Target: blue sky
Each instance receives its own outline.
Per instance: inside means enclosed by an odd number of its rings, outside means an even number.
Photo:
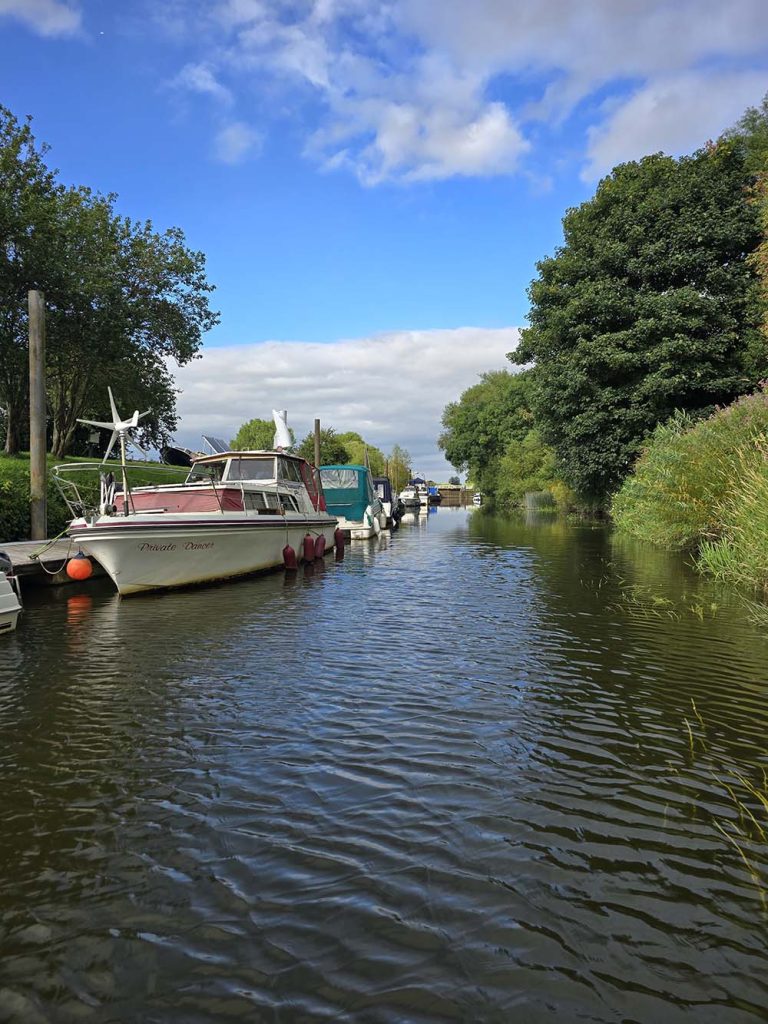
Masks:
[[[435,446],[441,409],[488,368],[504,366],[512,329],[524,324],[534,263],[557,246],[564,209],[591,196],[598,178],[618,162],[655,151],[686,152],[719,133],[768,90],[768,3],[750,0],[471,0],[134,0],[129,5],[92,0],[0,0],[0,101],[18,115],[32,114],[37,138],[51,144],[50,158],[64,181],[119,193],[119,211],[183,229],[190,245],[205,251],[222,323],[206,340],[204,358],[179,373],[183,437],[207,420],[225,434],[244,419],[286,406],[299,432],[318,414],[341,430],[367,428],[374,444],[404,443],[427,472],[446,470]],[[355,385],[363,383],[383,408],[364,416]],[[331,387],[318,387],[326,363],[337,376]],[[239,402],[226,393],[233,374],[240,379]],[[468,336],[478,357],[474,367],[465,350]],[[347,352],[359,375],[345,372]],[[283,367],[278,379],[269,378],[276,361]]]

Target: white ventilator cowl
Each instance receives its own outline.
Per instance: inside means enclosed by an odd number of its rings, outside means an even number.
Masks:
[[[277,411],[272,409],[272,413],[275,425],[274,448],[289,448],[292,443],[290,432],[287,425],[287,413],[285,410]]]

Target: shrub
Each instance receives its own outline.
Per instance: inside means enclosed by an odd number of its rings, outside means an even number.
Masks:
[[[745,455],[754,449],[755,441],[768,433],[768,394],[763,391],[743,398],[697,423],[687,416],[678,414],[653,432],[634,469],[614,498],[610,513],[620,529],[639,538],[673,549],[694,548],[705,540],[716,540],[721,534],[724,503],[732,495],[737,498],[742,475],[749,460]]]
[[[29,460],[27,455],[0,456],[0,544],[29,539],[31,529],[30,510]],[[48,537],[52,538],[63,532],[72,517],[51,475],[52,466],[62,461],[51,456],[48,461],[47,505]],[[129,465],[129,481],[132,486],[183,481],[188,470],[164,467],[157,463],[140,462]],[[98,471],[83,473],[75,478],[80,485],[83,497],[87,492],[90,500],[95,500],[98,493]],[[87,460],[72,459],[65,461],[82,462]],[[108,467],[115,471],[117,467],[113,464]]]
[[[29,539],[31,529],[30,512],[29,460],[26,456],[0,457],[0,543]],[[71,518],[58,490],[49,475],[47,490],[48,505],[48,536],[53,537],[60,533]]]

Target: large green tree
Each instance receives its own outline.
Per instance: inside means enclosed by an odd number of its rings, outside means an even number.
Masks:
[[[326,465],[345,464],[349,463],[349,452],[337,433],[333,428],[320,428],[320,465]],[[296,450],[298,455],[313,463],[315,459],[314,442],[314,432],[310,432],[301,442]]]
[[[163,444],[176,425],[174,385],[169,363],[185,364],[199,352],[203,333],[216,324],[219,315],[210,309],[204,255],[189,249],[179,228],[157,233],[150,222],[135,222],[117,215],[114,208],[116,196],[101,196],[84,187],[65,188],[44,165],[45,147],[37,148],[28,122],[20,124],[7,109],[0,107],[0,404],[8,410],[6,450],[18,450],[26,416],[27,290],[40,288],[46,297],[48,394],[53,452],[64,456],[74,440],[77,417],[98,415],[103,409],[107,384],[112,385],[120,409],[152,408],[137,437],[139,443]]]
[[[632,465],[644,438],[675,410],[704,410],[746,391],[766,369],[765,353],[757,330],[760,314],[755,274],[747,258],[760,241],[757,213],[746,192],[749,176],[743,145],[725,140],[678,161],[660,154],[619,166],[601,182],[593,199],[568,212],[563,223],[565,240],[554,256],[538,263],[539,274],[530,287],[530,325],[510,359],[519,364],[535,363],[532,407],[544,441],[554,446],[563,478],[582,495],[601,498],[615,489]]]
[[[386,460],[381,450],[365,441],[359,433],[349,431],[337,436],[339,440],[347,450],[347,461],[351,464],[366,465],[366,460],[373,476],[380,476],[384,474]]]
[[[761,236],[760,242],[748,259],[759,279],[762,304],[762,320],[761,324],[763,345],[768,337],[768,94],[759,106],[748,108],[735,127],[724,136],[743,148],[746,167],[752,178],[748,195],[756,210]]]
[[[442,417],[443,431],[438,440],[438,445],[444,452],[447,460],[460,471],[467,471],[475,484],[486,493],[495,493],[500,463],[510,441],[522,441],[534,424],[531,409],[531,376],[529,372],[511,373],[507,369],[483,374],[479,382],[463,392],[459,400],[446,406]]]
[[[5,450],[12,453],[19,450],[24,439],[28,405],[27,330],[27,293],[30,288],[40,287],[52,262],[45,238],[57,186],[54,174],[45,165],[46,146],[37,146],[29,119],[20,123],[7,108],[0,106],[0,402],[5,414]]]
[[[233,450],[271,450],[274,446],[275,425],[273,420],[254,418],[242,424],[235,438],[230,442]],[[290,436],[294,438],[294,431],[289,427]]]

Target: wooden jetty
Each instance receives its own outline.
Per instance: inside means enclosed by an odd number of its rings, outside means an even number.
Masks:
[[[21,582],[23,587],[29,586],[70,584],[74,582],[66,573],[66,565],[69,557],[77,553],[78,548],[68,537],[51,541],[29,541],[2,543],[0,547],[10,558],[14,568],[14,572]],[[100,564],[91,558],[93,570],[91,578],[106,575]]]

